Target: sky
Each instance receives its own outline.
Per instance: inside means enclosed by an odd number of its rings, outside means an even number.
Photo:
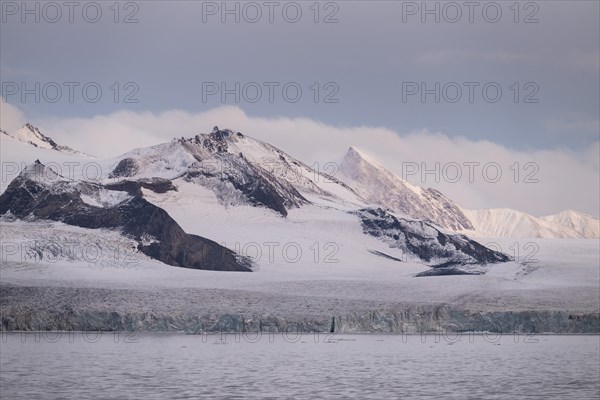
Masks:
[[[0,48],[1,114],[0,128],[11,131],[28,120],[59,142],[99,156],[111,156],[137,147],[210,130],[214,124],[259,137],[308,162],[339,160],[351,144],[366,151],[391,170],[417,184],[439,188],[467,208],[510,207],[541,215],[571,208],[598,216],[599,200],[598,178],[600,123],[600,52],[599,1],[485,2],[326,1],[268,2],[133,1],[127,2],[76,2],[72,9],[63,2],[0,2]],[[438,162],[440,172],[421,176],[420,172],[435,168]],[[496,182],[489,174],[500,169],[503,177]],[[457,163],[464,175],[454,183]],[[472,164],[473,182],[465,177]]]

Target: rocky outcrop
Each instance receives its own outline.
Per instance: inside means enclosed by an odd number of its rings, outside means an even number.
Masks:
[[[118,162],[116,166],[109,175],[109,178],[116,178],[131,177],[135,175],[139,171],[139,167],[135,159],[131,158],[124,158]]]
[[[299,207],[310,202],[296,188],[297,183],[275,173],[272,162],[263,163],[259,160],[247,158],[242,149],[260,149],[259,154],[270,154],[279,151],[263,143],[246,137],[241,133],[215,127],[210,134],[199,134],[191,138],[175,139],[168,143],[144,149],[138,149],[123,156],[109,175],[110,178],[131,178],[135,180],[154,178],[158,175],[171,180],[181,178],[205,187],[213,191],[221,203],[227,206],[244,204],[268,208],[286,217],[289,209]]]
[[[228,166],[220,171],[214,171],[204,165],[200,164],[185,174],[184,179],[212,188],[223,203],[227,203],[233,196],[228,192],[232,189],[238,192],[241,197],[251,205],[267,207],[279,213],[283,216],[287,216],[289,208],[298,207],[309,202],[292,186],[284,181],[278,179],[268,171],[252,164],[242,157],[226,153],[216,155],[213,160],[221,165]]]
[[[105,189],[117,191],[123,191],[132,196],[143,196],[142,188],[147,189],[160,194],[170,191],[178,191],[171,180],[156,178],[151,179],[125,180],[103,185]]]
[[[99,185],[77,184],[55,177],[50,181],[40,178],[53,175],[43,164],[37,162],[27,168],[16,178],[12,181],[6,190],[0,197],[0,215],[9,214],[21,219],[35,219],[57,221],[70,225],[92,229],[114,229],[138,242],[138,250],[151,257],[170,265],[188,268],[225,271],[252,271],[252,264],[248,258],[242,257],[215,242],[199,236],[187,234],[164,210],[150,203],[138,195],[145,183],[133,184],[124,184],[123,189],[134,195],[111,206],[99,207],[86,203],[82,198],[82,192],[88,194],[94,190],[111,190]]]
[[[418,275],[420,276],[471,274],[478,274],[482,273],[480,265],[484,264],[511,261],[507,255],[490,249],[462,235],[444,233],[431,224],[423,221],[411,220],[399,218],[379,207],[378,209],[362,209],[353,213],[360,218],[363,228],[363,232],[387,243],[390,247],[400,249],[405,257],[415,259],[419,261],[429,263],[433,270]]]

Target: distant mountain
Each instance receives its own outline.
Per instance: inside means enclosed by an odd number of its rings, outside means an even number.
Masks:
[[[28,123],[26,123],[23,127],[11,133],[1,130],[0,133],[38,148],[53,150],[66,153],[81,153],[67,146],[57,144],[53,139],[41,133],[38,128]]]
[[[539,218],[518,210],[502,209],[467,210],[460,207],[450,199],[437,190],[413,185],[403,180],[352,146],[347,152],[340,167],[341,177],[359,196],[369,203],[386,208],[407,217],[428,221],[442,228],[457,232],[462,232],[478,236],[521,238],[598,238],[600,221],[588,215],[572,211],[567,211],[554,215]]]
[[[315,170],[272,145],[231,130],[215,127],[212,132],[189,138],[174,139],[170,142],[129,152],[105,165],[111,179],[131,178],[136,179],[156,177],[192,181],[209,188],[216,193],[222,204],[229,206],[248,204],[267,207],[285,216],[290,208],[296,208],[314,201],[326,200],[350,209],[373,206],[386,208],[406,217],[425,220],[448,230],[484,236],[554,238],[598,238],[600,222],[591,216],[570,210],[543,217],[536,217],[517,210],[501,209],[465,210],[458,206],[454,201],[435,189],[419,187],[406,182],[354,147],[348,150],[340,166],[339,174],[334,177]],[[0,134],[38,149],[55,151],[66,155],[89,156],[67,146],[59,144],[28,122],[21,128],[11,133],[0,130]]]
[[[570,229],[580,234],[586,238],[600,238],[600,220],[596,219],[589,215],[571,210],[566,210],[556,214],[542,217],[540,219],[563,227],[566,229]]]
[[[369,202],[392,210],[408,217],[429,221],[441,227],[455,231],[473,229],[473,225],[457,204],[437,190],[429,188],[425,189],[411,184],[403,180],[368,157],[352,146],[346,154],[341,164],[340,170],[344,177],[342,179],[357,193]]]
[[[524,212],[511,209],[483,209],[479,210],[462,210],[474,224],[474,234],[492,237],[531,238],[598,238],[600,221],[584,214],[572,211],[568,211],[553,215],[538,218]]]

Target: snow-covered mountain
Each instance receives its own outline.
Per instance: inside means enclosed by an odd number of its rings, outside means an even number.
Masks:
[[[68,225],[96,230],[101,237],[103,229],[117,231],[136,242],[136,250],[167,264],[187,268],[226,271],[251,271],[252,263],[245,257],[240,256],[213,241],[194,235],[187,234],[165,211],[147,201],[141,196],[135,193],[141,193],[140,189],[128,191],[118,188],[82,181],[69,181],[37,160],[32,164],[27,166],[0,196],[0,214],[9,219],[14,218],[29,221],[45,220],[62,222]],[[164,186],[159,181],[156,189],[147,181],[145,187],[160,192]],[[173,186],[168,190],[176,190]]]
[[[231,130],[220,130],[216,126],[210,134],[199,134],[192,138],[174,139],[170,142],[146,148],[136,149],[113,160],[114,166],[109,175],[112,179],[129,178],[145,178],[158,177],[168,179],[181,179],[195,183],[213,190],[223,205],[230,206],[245,204],[265,206],[285,216],[290,208],[295,208],[309,203],[311,197],[332,201],[356,203],[362,204],[362,200],[348,187],[334,178],[318,172],[273,146]]]
[[[93,166],[103,171],[92,180],[86,172],[89,158],[55,142],[28,124],[15,135],[2,135],[2,156],[14,161],[29,160],[20,173],[2,186],[0,214],[5,222],[16,218],[28,223],[51,221],[96,231],[100,235],[108,229],[135,243],[136,251],[169,265],[200,269],[243,271],[260,268],[264,261],[250,258],[245,249],[250,242],[298,246],[297,253],[312,253],[317,260],[320,251],[333,248],[349,268],[367,268],[371,265],[389,265],[393,268],[403,268],[417,276],[480,274],[496,263],[509,261],[509,257],[482,245],[464,235],[510,237],[555,237],[576,238],[597,234],[593,218],[572,212],[541,218],[537,218],[512,210],[466,211],[438,191],[410,185],[354,148],[350,148],[341,165],[339,176],[331,176],[315,170],[274,146],[241,133],[216,127],[209,133],[200,133],[191,138],[179,138],[154,146],[136,149],[113,159],[93,160]],[[79,169],[67,177],[62,175],[61,164],[76,164]],[[46,159],[52,163],[51,167],[44,165]]]
[[[350,148],[346,154],[340,167],[343,180],[359,195],[371,204],[390,209],[404,216],[429,221],[442,228],[477,236],[512,238],[598,238],[600,221],[588,215],[572,211],[565,211],[558,214],[544,217],[536,217],[521,211],[510,209],[495,209],[467,210],[460,207],[450,199],[435,189],[418,187],[403,180],[354,147]]]
[[[582,237],[589,238],[600,238],[600,220],[596,219],[589,215],[571,210],[566,210],[556,214],[547,216],[540,217],[541,220],[562,226],[566,229],[570,229],[582,235]]]
[[[41,133],[38,128],[28,123],[27,123],[17,130],[11,133],[1,130],[0,133],[7,136],[41,149],[47,149],[67,153],[81,153],[67,146],[57,144],[53,139]]]
[[[299,253],[324,249],[337,249],[349,267],[357,263],[364,267],[376,264],[394,264],[421,265],[416,271],[431,268],[446,268],[435,274],[480,273],[485,270],[474,271],[470,265],[482,265],[508,261],[507,256],[477,244],[461,235],[443,233],[427,222],[419,221],[419,216],[394,215],[395,210],[368,212],[369,201],[337,178],[318,172],[273,146],[240,133],[215,127],[212,132],[135,150],[111,160],[99,160],[98,165],[110,172],[101,180],[88,180],[84,173],[68,179],[39,161],[27,166],[8,186],[1,196],[0,216],[32,222],[48,220],[99,231],[115,230],[136,243],[137,250],[166,264],[191,268],[234,271],[251,270],[255,265],[239,247],[239,243],[274,243],[299,246]],[[331,230],[341,220],[346,221],[338,230]],[[247,220],[252,222],[246,237]],[[373,215],[380,219],[373,225]],[[270,221],[268,229],[262,221]]]
[[[480,236],[511,238],[599,238],[599,221],[588,215],[572,211],[568,211],[553,215],[542,217],[536,217],[524,212],[511,209],[482,209],[480,210],[463,210],[473,224],[475,230],[469,233]]]
[[[429,221],[441,227],[455,231],[473,229],[471,222],[464,214],[459,206],[440,192],[434,189],[415,186],[403,180],[352,146],[346,154],[340,166],[340,170],[344,177],[342,179],[362,197],[371,203],[394,210],[396,212],[409,217]]]

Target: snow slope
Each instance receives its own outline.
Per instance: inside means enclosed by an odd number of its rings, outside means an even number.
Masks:
[[[600,238],[600,221],[586,214],[571,210],[566,210],[556,214],[542,217],[540,219],[544,221],[559,225],[567,229],[572,229],[586,238]]]
[[[237,220],[240,215],[246,215],[250,221],[239,225],[239,231],[227,231],[228,220],[195,217],[185,226],[186,230],[196,229],[196,233],[209,233],[221,242],[246,247],[247,255],[256,255],[256,243],[262,250],[258,270],[250,274],[230,274],[170,267],[135,251],[133,242],[112,231],[98,232],[54,222],[1,221],[0,240],[4,243],[1,270],[1,285],[120,289],[119,298],[112,298],[110,303],[123,302],[119,307],[132,312],[138,311],[128,304],[128,290],[140,290],[155,298],[166,308],[186,309],[190,304],[177,303],[176,297],[190,289],[203,289],[192,295],[207,306],[221,309],[225,306],[217,301],[226,301],[230,312],[251,306],[260,311],[260,307],[291,313],[298,313],[306,306],[316,307],[305,311],[318,314],[320,306],[333,301],[341,307],[352,307],[349,302],[376,302],[365,306],[371,312],[387,307],[386,302],[398,302],[408,304],[448,304],[473,310],[569,310],[573,312],[597,312],[600,276],[597,240],[549,239],[533,239],[538,251],[526,267],[518,263],[506,263],[491,269],[484,275],[443,276],[431,278],[414,278],[414,274],[427,270],[422,264],[402,263],[382,257],[369,259],[363,249],[391,250],[375,239],[361,234],[359,227],[340,213],[336,218],[318,213],[311,205],[305,212],[298,208],[291,212],[287,222],[298,227],[296,236],[283,228],[267,210],[252,207],[232,210],[231,220]],[[324,249],[315,263],[314,254],[308,247],[316,243],[336,242],[342,244],[357,238],[362,241],[356,246],[340,246],[337,252]],[[287,256],[282,252],[284,243],[298,243],[303,249],[302,257],[296,262],[288,262],[294,255],[291,249]],[[164,197],[154,201],[171,204],[173,208],[185,207],[175,217],[179,220],[192,205]],[[507,249],[514,244],[512,239],[493,239],[500,248]],[[317,219],[323,225],[318,229],[308,229],[305,225]],[[271,259],[266,242],[280,243],[274,249]],[[188,189],[195,191],[204,189],[192,184]],[[260,229],[251,223],[257,220],[262,221]],[[213,197],[215,208],[219,206]]]
[[[12,133],[0,130],[0,133],[36,147],[43,149],[55,150],[60,152],[69,153],[81,153],[67,146],[59,145],[49,137],[41,133],[39,129],[28,123],[27,122],[24,126]]]
[[[432,222],[440,227],[456,231],[467,229],[472,229],[471,223],[456,204],[437,190],[431,189],[425,189],[411,184],[401,179],[352,146],[346,154],[340,167],[342,179],[360,195],[371,203],[393,210],[408,217],[426,220]]]
[[[519,238],[599,238],[598,230],[599,221],[587,215],[571,211],[564,212],[554,215],[538,218],[526,213],[511,209],[484,209],[480,210],[462,210],[473,223],[474,231],[465,231],[466,234],[494,237]]]

